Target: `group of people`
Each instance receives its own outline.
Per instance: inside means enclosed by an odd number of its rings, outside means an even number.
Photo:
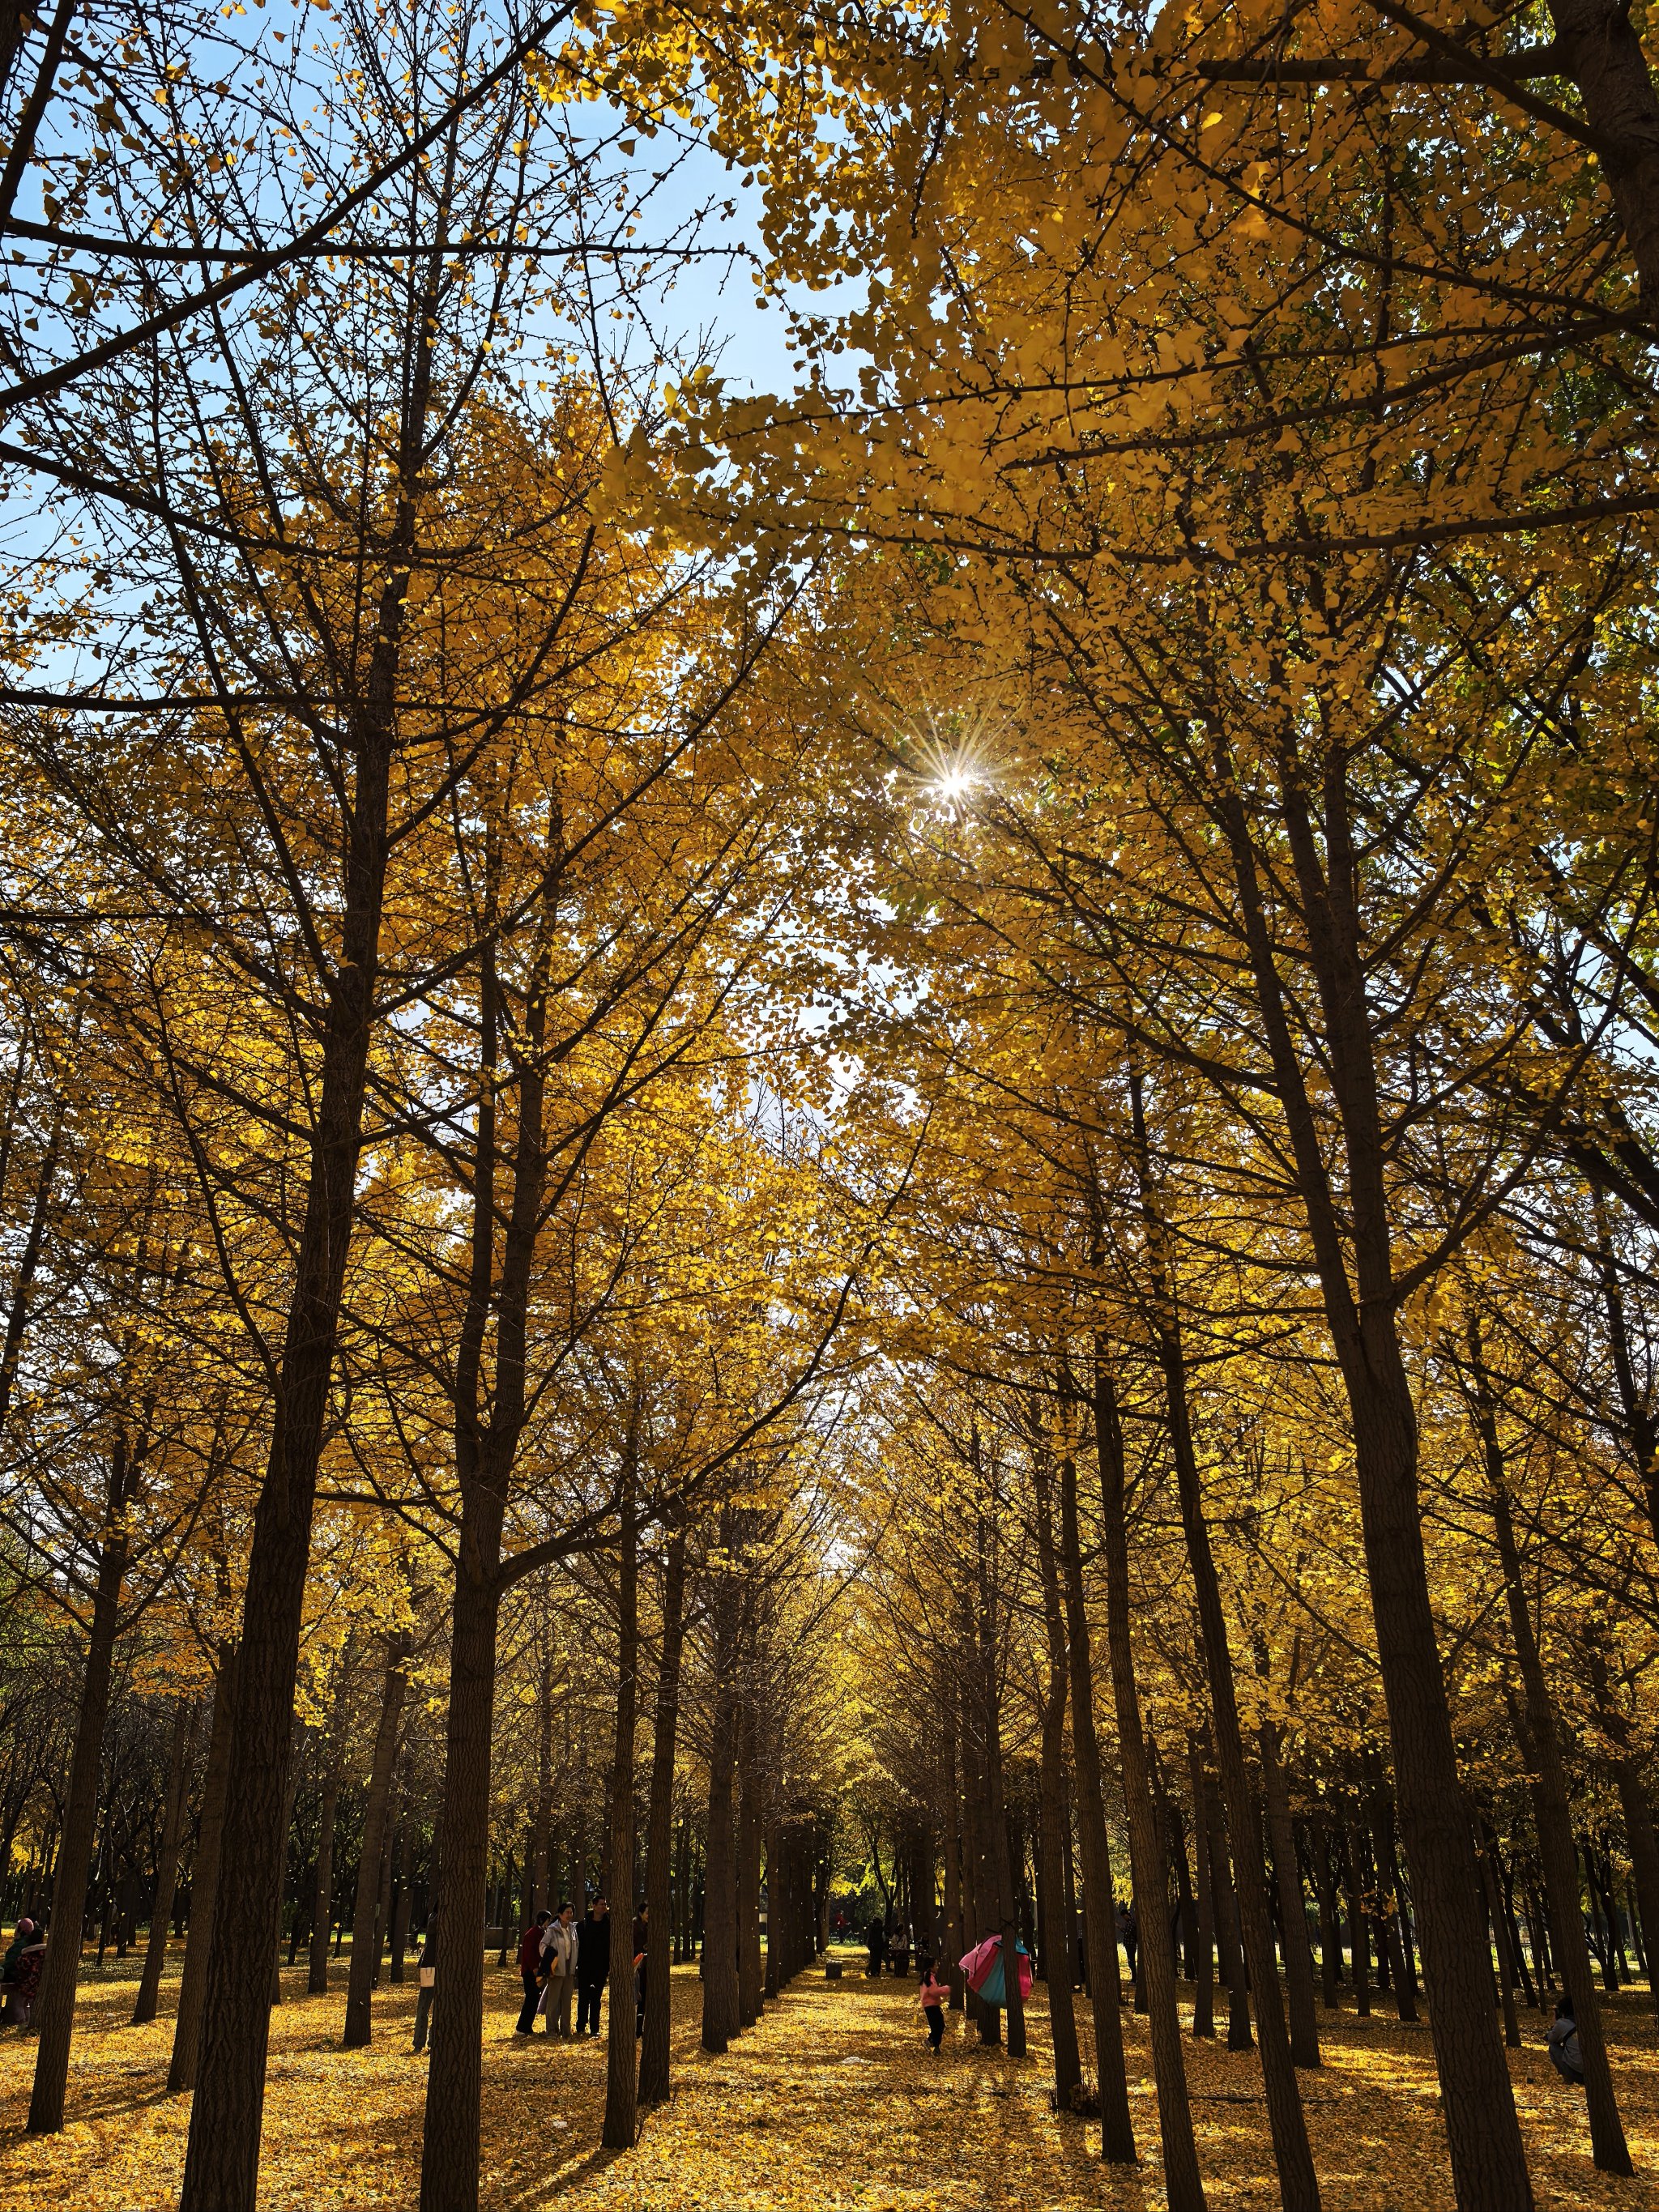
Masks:
[[[884,1966],[899,1978],[908,1978],[909,1970],[910,1941],[908,1929],[901,1923],[890,1935],[884,1921],[873,1920],[867,1928],[866,1940],[868,1961],[866,1972],[868,1978],[879,1978]]]
[[[524,2001],[515,2030],[517,2036],[532,2035],[537,2017],[545,2019],[545,2033],[567,2037],[599,2034],[601,1996],[609,1978],[612,1935],[607,1900],[600,1894],[579,1923],[573,1905],[566,1901],[556,1913],[544,1909],[526,1928],[520,1941],[518,1962],[524,1989]],[[642,1905],[634,1920],[631,1941],[636,2036],[642,2033],[646,1989],[648,1908]],[[576,2021],[572,2027],[573,1999]]]
[[[46,1939],[45,1929],[26,1916],[17,1922],[12,1941],[0,1960],[0,2022],[9,2022],[27,2029],[38,1992],[46,1954]]]

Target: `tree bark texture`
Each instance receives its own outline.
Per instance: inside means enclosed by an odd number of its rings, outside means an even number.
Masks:
[[[1263,1720],[1257,1732],[1270,1844],[1279,1902],[1292,2062],[1298,2067],[1317,2067],[1320,2063],[1313,1959],[1283,1765],[1279,1759],[1278,1731],[1271,1723]]]
[[[102,1749],[128,1546],[118,1518],[126,1492],[125,1450],[118,1446],[109,1480],[110,1530],[100,1543],[59,1851],[53,1881],[52,1927],[33,2021],[40,2033],[27,2125],[30,2133],[54,2132],[62,2129],[88,1882],[95,1835]]]
[[[157,1851],[155,1893],[151,1917],[150,1936],[132,2019],[137,2026],[155,2019],[183,1842],[190,1763],[198,1725],[198,1710],[194,1698],[181,1700],[175,1714],[162,1827]]]
[[[758,1768],[758,1718],[755,1701],[759,1667],[752,1663],[740,1703],[738,1735],[737,1893],[737,1942],[739,2028],[753,2026],[759,2018],[763,1999],[759,1920],[759,1900],[762,1827],[759,1802],[761,1782]]]
[[[430,2059],[423,2127],[420,2212],[471,2212],[477,2203],[480,2149],[481,2049],[483,2013],[483,1932],[488,1883],[490,1751],[499,1602],[494,1575],[477,1580],[463,1571],[457,1578],[452,1617],[450,1685],[441,1837],[443,1902],[438,1917]],[[485,1528],[477,1548],[495,1553]],[[464,1507],[462,1560],[468,1550]],[[499,1545],[500,1519],[495,1517],[494,1538]]]
[[[1095,1434],[1101,1481],[1103,1550],[1106,1577],[1109,1655],[1116,1711],[1134,1895],[1142,1902],[1140,1945],[1146,1972],[1149,2026],[1158,2102],[1165,2190],[1170,2212],[1203,2212],[1206,2200],[1196,2153],[1176,1991],[1175,1959],[1168,1918],[1161,1907],[1164,1885],[1133,1662],[1123,1442],[1114,1385],[1102,1348],[1097,1347],[1094,1378]]]
[[[1077,1804],[1079,1854],[1083,1887],[1085,1936],[1097,2083],[1102,2109],[1103,2155],[1109,2163],[1136,2164],[1137,2149],[1129,2103],[1120,2007],[1121,1990],[1115,1934],[1115,1896],[1102,1778],[1102,1761],[1094,1707],[1094,1670],[1085,1596],[1075,1460],[1067,1453],[1060,1464],[1060,1548],[1063,1563]]]
[[[1476,1391],[1474,1412],[1486,1468],[1495,1531],[1526,1706],[1528,1763],[1536,1765],[1532,1792],[1539,1850],[1559,1968],[1577,2015],[1594,2163],[1601,2170],[1626,2176],[1633,2172],[1617,2102],[1582,1913],[1571,1807],[1555,1715],[1528,1602],[1506,1485],[1506,1474],[1475,1327],[1471,1322],[1469,1345]]]
[[[1212,2039],[1214,2034],[1215,1934],[1214,1886],[1211,1872],[1209,1797],[1201,1739],[1194,1733],[1188,1738],[1191,1794],[1193,1798],[1197,1892],[1198,1948],[1192,2031],[1194,2039]]]
[[[1001,1727],[994,1523],[981,1515],[978,1522],[979,1602],[977,1693],[982,1733],[984,1815],[988,1855],[988,1870],[996,1897],[995,1916],[1003,1950],[1006,2047],[1011,2057],[1024,2057],[1026,2051],[1025,2018],[1017,1952],[1019,1929],[1005,1795]]]
[[[602,2131],[604,2147],[615,2150],[632,2148],[636,2130],[637,2063],[633,1952],[635,1831],[634,1771],[639,1635],[637,1583],[638,1540],[635,1476],[635,1436],[631,1428],[623,1455],[623,1475],[619,1499],[618,1577],[618,1671],[611,1797],[609,1848],[612,1877],[606,2097]]]
[[[1246,1765],[1225,1613],[1207,1524],[1189,1407],[1185,1358],[1181,1340],[1174,1273],[1166,1253],[1163,1223],[1152,1186],[1138,1086],[1134,1097],[1137,1143],[1152,1283],[1150,1302],[1164,1386],[1165,1411],[1214,1728],[1217,1768],[1231,1842],[1240,1936],[1255,1997],[1266,2104],[1281,2197],[1286,2212],[1318,2212],[1319,2191],[1281,2000],[1258,1822]],[[1233,2014],[1238,2016],[1243,1990],[1235,1987]]]
[[[709,2052],[722,2053],[738,2030],[738,1984],[736,1948],[736,1846],[733,1799],[735,1701],[730,1680],[734,1651],[733,1593],[727,1588],[716,1595],[715,1653],[716,1685],[708,1766],[709,1777],[705,1876],[702,2047]]]
[[[1042,1834],[1041,1874],[1045,1927],[1045,1950],[1056,2109],[1064,2112],[1083,2081],[1073,1995],[1073,1934],[1066,1906],[1064,1859],[1067,1817],[1064,1745],[1067,1680],[1067,1657],[1056,1561],[1049,1472],[1042,1447],[1036,1454],[1038,1551],[1043,1592],[1048,1671],[1041,1716],[1040,1810]]]
[[[687,1538],[683,1526],[675,1526],[670,1539],[664,1569],[662,1647],[657,1690],[647,1845],[647,1954],[645,2013],[638,2084],[639,2102],[648,2106],[665,2101],[671,2088],[670,1850],[683,1645]]]
[[[320,1800],[317,1855],[313,1880],[313,1901],[308,1953],[307,1993],[314,1995],[326,1994],[328,1985],[328,1961],[332,1911],[332,1874],[336,1825],[341,1783],[342,1746],[336,1736]]]
[[[1431,2001],[1431,2022],[1458,2212],[1530,2212],[1534,2199],[1510,2076],[1493,2012],[1485,1926],[1428,1583],[1419,1486],[1419,1440],[1414,1404],[1401,1343],[1392,1259],[1385,1140],[1370,1027],[1370,980],[1360,950],[1359,860],[1349,823],[1344,766],[1333,760],[1320,784],[1325,803],[1322,860],[1296,762],[1285,764],[1279,790],[1346,1163],[1346,1190],[1340,1207],[1293,1036],[1245,807],[1219,731],[1214,732],[1218,819],[1231,848],[1240,918],[1329,1325],[1352,1413],[1363,1537],[1394,1760],[1397,1802]]]
[[[400,1630],[387,1636],[381,1707],[377,1725],[364,1814],[353,1924],[353,1936],[342,2046],[347,2049],[368,2047],[371,2039],[371,1992],[378,1978],[379,1955],[383,1931],[382,1891],[389,1886],[388,1820],[392,1784],[408,1680],[409,1635]]]
[[[235,1645],[227,1644],[221,1651],[190,1889],[189,1920],[167,2085],[170,2095],[194,2088],[202,2004],[205,1989],[207,1962],[217,1900],[223,1832],[223,1816],[238,1657]]]

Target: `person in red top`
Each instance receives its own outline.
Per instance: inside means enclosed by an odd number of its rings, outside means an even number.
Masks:
[[[949,2003],[950,1990],[948,1983],[939,1978],[934,1965],[927,1959],[918,1961],[921,1981],[920,2002],[928,2025],[930,2049],[937,2052],[941,2047],[945,2022],[945,2007]]]
[[[527,2037],[532,2033],[541,1996],[543,1936],[552,1915],[544,1908],[526,1929],[520,1945],[518,1960],[525,1995],[514,2033]]]

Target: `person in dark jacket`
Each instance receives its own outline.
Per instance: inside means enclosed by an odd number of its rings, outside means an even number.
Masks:
[[[599,2033],[601,1995],[609,1973],[611,1936],[607,1900],[598,1895],[580,1926],[577,1976],[577,2035],[586,2033],[597,2037]]]
[[[887,1952],[887,1937],[884,1926],[878,1919],[869,1923],[866,1939],[868,1959],[866,1978],[879,1978]]]
[[[46,1951],[46,1930],[36,1923],[18,1959],[13,2003],[21,2027],[27,2030],[40,1987]]]
[[[1115,1909],[1115,1933],[1118,1942],[1121,1945],[1127,1960],[1129,1978],[1133,1980],[1136,1977],[1139,1945],[1138,1917],[1133,1907],[1124,1900],[1119,1899]]]
[[[1581,2046],[1573,2000],[1570,1994],[1563,1996],[1556,2006],[1555,2016],[1547,2038],[1549,2057],[1560,2074],[1571,2083],[1582,2086],[1584,2081]]]
[[[515,2029],[516,2035],[526,2036],[532,2034],[544,1987],[543,1967],[543,1936],[552,1915],[544,1909],[526,1927],[519,1948],[518,1962],[524,1991],[524,2000]]]
[[[21,1962],[24,1950],[34,1938],[35,1923],[25,1916],[17,1922],[13,1940],[4,1953],[3,1961],[0,1961],[0,2021],[21,2022],[25,2017],[21,1990]]]

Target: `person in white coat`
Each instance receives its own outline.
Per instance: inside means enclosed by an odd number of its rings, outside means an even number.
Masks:
[[[575,1990],[578,1944],[574,1907],[566,1902],[544,1931],[542,1960],[546,1985],[543,2006],[549,2033],[568,2037],[571,2032],[571,2009]]]

